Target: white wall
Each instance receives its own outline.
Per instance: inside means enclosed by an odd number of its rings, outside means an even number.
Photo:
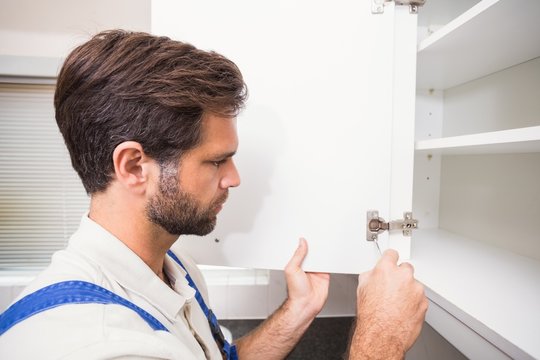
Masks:
[[[49,0],[45,1],[25,0],[0,0],[0,55],[50,57],[65,57],[72,48],[81,43],[97,32],[108,29],[117,28],[150,32],[150,0],[95,0],[91,1],[81,0]]]

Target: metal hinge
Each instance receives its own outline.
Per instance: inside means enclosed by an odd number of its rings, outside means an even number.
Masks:
[[[410,12],[412,14],[417,14],[419,7],[424,5],[426,0],[372,0],[372,14],[380,14],[384,13],[384,8],[387,3],[393,2],[397,5],[405,5],[409,6]]]
[[[413,218],[412,212],[405,212],[403,220],[396,220],[387,222],[382,218],[379,217],[378,211],[367,211],[366,237],[367,241],[376,241],[378,238],[378,234],[379,234],[385,231],[401,230],[404,236],[411,236],[413,229],[417,229],[418,225],[418,221]]]

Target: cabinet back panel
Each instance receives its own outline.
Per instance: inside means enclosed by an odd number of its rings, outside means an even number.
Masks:
[[[540,153],[522,154],[468,155],[460,156],[443,156],[441,168],[440,216],[439,221],[441,228],[469,238],[489,243],[495,246],[507,249],[519,254],[540,260]]]
[[[444,91],[444,115],[443,136],[454,136],[477,133],[540,125],[540,85],[540,57],[527,62],[453,88]]]

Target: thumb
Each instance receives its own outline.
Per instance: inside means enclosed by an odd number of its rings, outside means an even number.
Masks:
[[[300,238],[298,247],[292,257],[288,263],[286,267],[286,269],[296,269],[301,268],[301,266],[307,254],[308,246],[307,247],[307,242],[304,238]]]

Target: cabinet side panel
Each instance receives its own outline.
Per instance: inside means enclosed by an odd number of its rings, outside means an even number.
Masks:
[[[416,52],[417,14],[410,14],[408,6],[395,6],[395,30],[393,80],[393,100],[391,156],[390,209],[389,221],[396,219],[403,219],[404,212],[412,211],[413,176],[414,158],[415,97],[416,81]],[[390,232],[388,238],[390,247],[399,251],[402,260],[410,259],[410,248],[411,236],[404,236],[401,231]]]
[[[415,154],[414,164],[413,199],[413,213],[418,220],[420,229],[433,228],[437,228],[439,224],[439,206],[440,176],[441,154],[421,152]],[[416,101],[416,113],[415,140],[421,140],[439,138],[442,133],[443,109],[443,95],[442,91],[417,90]]]

